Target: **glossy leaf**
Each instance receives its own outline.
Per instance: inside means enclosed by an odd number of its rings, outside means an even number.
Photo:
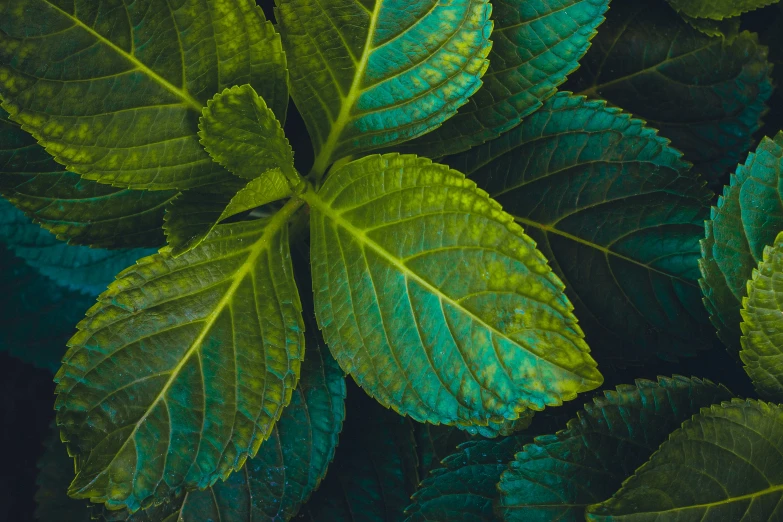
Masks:
[[[540,409],[575,398],[577,393],[597,387],[602,381],[559,281],[533,243],[505,212],[460,173],[416,156],[389,154],[356,160],[331,174],[319,192],[303,195],[311,209],[311,258],[316,315],[326,340],[342,368],[382,404],[418,421],[468,426],[515,419],[528,408]]]
[[[656,353],[667,359],[690,354],[710,343],[710,327],[701,304],[696,261],[710,194],[668,142],[641,121],[599,102],[560,92],[521,125],[497,139],[445,161],[466,174],[498,201],[536,242],[564,284],[589,341],[604,361],[644,359]]]
[[[57,421],[72,453],[78,456],[80,470],[69,490],[71,496],[108,504],[109,508],[128,507],[132,512],[153,501],[158,503],[183,488],[204,488],[242,467],[246,458],[255,454],[285,407],[298,380],[303,346],[301,308],[291,269],[286,222],[301,203],[294,200],[271,218],[220,226],[200,246],[175,259],[165,253],[148,257],[122,272],[80,324],[63,365],[57,375]]]
[[[671,378],[659,377],[658,382],[637,379],[635,386],[623,385],[586,405],[576,418],[569,421],[566,429],[555,434],[538,437],[512,460],[499,482],[500,498],[498,512],[506,522],[583,521],[585,506],[609,497],[633,471],[651,455],[673,430],[701,408],[733,397],[726,388],[706,380],[675,376]]]
[[[213,94],[233,85],[251,83],[277,113],[283,115],[288,100],[285,63],[280,38],[252,0],[187,0],[125,2],[118,0],[77,0],[65,3],[53,0],[20,0],[0,5],[0,95],[4,98],[3,107],[61,163],[87,178],[123,187],[159,189],[184,189],[218,183],[232,177],[209,158],[198,142],[197,125],[202,108]]]
[[[535,111],[578,66],[578,61],[584,56],[609,4],[609,0],[497,0],[492,2],[494,26],[492,35],[493,45],[489,56],[490,66],[482,78],[483,85],[454,116],[434,131],[396,148],[397,150],[414,152],[434,158],[462,151],[496,137],[519,124],[527,116]]]
[[[348,155],[397,144],[431,130],[453,115],[481,85],[480,78],[486,70],[492,24],[489,18],[491,9],[487,0],[418,0],[411,2],[388,0],[365,2],[354,0],[330,0],[322,3],[311,0],[277,0],[276,16],[286,48],[291,75],[292,96],[306,123],[316,156],[313,172],[320,177],[332,162]]]
[[[705,408],[671,435],[660,448],[622,487],[610,500],[588,507],[587,520],[591,522],[604,521],[618,522],[627,520],[637,522],[672,520],[683,522],[720,522],[727,521],[746,522],[777,521],[781,518],[783,486],[783,412],[779,406],[758,401],[736,399],[730,402]]]
[[[779,233],[772,246],[764,247],[763,259],[753,271],[751,280],[747,284],[748,296],[743,299],[743,307],[741,314],[743,321],[740,326],[742,332],[740,357],[745,365],[745,370],[751,378],[757,391],[761,397],[778,403],[783,402],[783,333],[783,239],[783,233]]]
[[[76,174],[68,172],[51,157],[30,135],[9,119],[6,112],[0,108],[0,193],[28,216],[62,240],[74,244],[105,248],[156,247],[164,244],[164,237],[161,229],[165,204],[176,194],[172,191],[139,191],[116,188],[81,178]]]
[[[760,118],[766,110],[766,103],[772,92],[771,65],[767,60],[767,49],[759,44],[755,33],[743,32],[733,39],[711,38],[692,28],[676,13],[656,0],[615,0],[589,52],[581,62],[581,68],[571,76],[566,88],[593,98],[602,98],[646,121],[672,141],[673,146],[684,152],[686,159],[694,163],[694,170],[707,178],[713,189],[719,189],[724,175],[734,168],[754,142],[753,134],[760,128]]]
[[[721,20],[728,18],[735,17],[743,13],[761,8],[778,2],[780,0],[667,0],[675,10],[683,14],[691,17]]]
[[[783,229],[783,205],[781,201],[783,181],[783,131],[773,139],[764,138],[754,153],[750,154],[744,164],[739,166],[711,213],[711,220],[706,225],[706,238],[702,242],[702,258],[699,262],[703,278],[700,282],[704,295],[704,302],[719,336],[732,353],[740,350],[740,311],[742,298],[746,296],[747,282],[752,276],[752,271],[762,259],[764,247],[773,243],[777,233]]]

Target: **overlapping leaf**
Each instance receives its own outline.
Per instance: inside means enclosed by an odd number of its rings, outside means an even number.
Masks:
[[[181,189],[218,184],[232,176],[211,160],[198,142],[197,125],[202,107],[212,95],[236,84],[252,84],[282,118],[288,100],[285,63],[280,38],[252,0],[185,0],[124,2],[120,0],[77,0],[65,3],[52,0],[21,0],[0,4],[0,94],[4,98],[3,107],[59,161],[86,178],[123,187],[159,189]]]
[[[453,115],[481,85],[480,77],[486,71],[492,25],[489,17],[491,9],[487,0],[418,0],[411,2],[380,0],[365,2],[354,0],[277,0],[276,14],[284,41],[291,73],[292,96],[306,123],[316,155],[313,171],[321,176],[331,162],[354,153],[391,146],[431,130]]]
[[[778,402],[783,402],[783,329],[783,233],[779,233],[773,245],[765,247],[762,260],[759,264],[757,270],[753,270],[752,278],[747,285],[748,296],[743,299],[743,307],[741,314],[743,321],[740,326],[742,332],[740,357],[745,364],[745,369],[753,381],[755,388],[761,397]]]
[[[35,495],[36,506],[35,519],[40,522],[87,522],[91,520],[90,512],[87,501],[81,500],[75,500],[67,496],[67,487],[74,474],[73,469],[73,461],[69,456],[65,446],[61,443],[58,430],[53,426],[51,435],[44,440],[45,449],[38,461],[38,476],[36,481],[37,489]]]
[[[735,167],[753,143],[753,135],[760,127],[760,120],[772,91],[772,84],[769,76],[772,68],[767,59],[767,49],[759,44],[756,34],[744,32],[731,39],[711,38],[692,28],[672,10],[666,8],[657,0],[615,0],[590,50],[581,62],[581,68],[571,76],[565,88],[593,97],[601,98],[645,120],[685,153],[685,158],[695,164],[694,169],[706,177],[716,189],[722,184],[721,178]]]
[[[419,464],[419,476],[424,477],[433,469],[441,467],[441,461],[456,451],[457,446],[464,442],[468,442],[471,437],[468,433],[453,426],[443,425],[435,425],[427,423],[414,423],[414,432]]]
[[[136,510],[152,501],[159,502],[183,488],[207,487],[241,467],[248,456],[254,455],[288,402],[298,379],[303,347],[301,309],[291,269],[286,222],[301,203],[294,200],[272,218],[220,226],[200,246],[177,258],[162,253],[144,259],[121,273],[80,324],[63,366],[57,375],[57,421],[72,453],[78,456],[79,472],[68,491],[72,496]]]
[[[563,282],[590,343],[603,359],[640,360],[656,353],[665,357],[685,356],[710,343],[710,326],[700,302],[697,261],[709,194],[668,142],[642,123],[600,102],[559,92],[520,126],[497,139],[445,161],[466,174],[498,201],[538,244]]]
[[[522,119],[536,110],[578,66],[578,62],[586,52],[609,4],[609,0],[497,0],[492,2],[494,26],[492,35],[493,46],[489,56],[490,66],[482,78],[483,85],[454,116],[434,131],[396,149],[418,153],[433,158],[460,152],[495,137],[519,124]]]
[[[773,139],[764,138],[754,153],[749,155],[745,164],[739,166],[711,213],[711,220],[706,225],[706,238],[702,242],[702,258],[699,262],[703,278],[700,282],[706,307],[722,341],[735,353],[740,349],[740,311],[742,299],[746,294],[748,281],[754,269],[762,259],[764,247],[773,243],[777,233],[783,229],[783,205],[781,201],[783,178],[783,131]]]
[[[771,522],[780,520],[783,507],[783,412],[779,406],[751,400],[737,400],[705,408],[670,436],[660,448],[622,487],[610,500],[588,507],[587,520],[591,522],[606,521],[618,522],[627,520],[637,522],[676,520],[680,522]]]
[[[606,498],[621,485],[622,481],[649,457],[673,430],[701,408],[732,397],[728,389],[707,381],[676,376],[672,378],[659,378],[657,383],[639,379],[635,386],[623,385],[586,405],[584,411],[567,423],[567,429],[552,435],[539,437],[512,461],[499,483],[500,501],[498,512],[506,522],[519,521],[583,521],[585,506]]]
[[[303,195],[311,207],[311,256],[316,315],[330,348],[343,369],[381,403],[419,421],[460,425],[481,425],[515,419],[528,408],[540,409],[575,398],[577,393],[597,387],[602,381],[559,281],[533,243],[500,207],[460,173],[416,156],[390,154],[353,161],[330,175],[320,192]]]
[[[675,10],[683,14],[691,17],[721,20],[728,18],[735,17],[743,13],[761,8],[778,2],[780,0],[667,0]]]

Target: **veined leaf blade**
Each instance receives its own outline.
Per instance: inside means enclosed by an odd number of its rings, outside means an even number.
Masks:
[[[675,10],[687,16],[698,18],[704,18],[716,20],[721,20],[734,17],[746,12],[755,10],[778,2],[780,0],[667,0]]]

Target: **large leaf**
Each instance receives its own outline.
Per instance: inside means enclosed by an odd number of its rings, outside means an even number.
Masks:
[[[569,421],[566,429],[553,435],[539,437],[510,463],[498,486],[501,498],[498,512],[505,521],[548,522],[553,520],[575,522],[584,520],[584,510],[587,505],[606,498],[621,485],[622,481],[649,457],[673,430],[701,408],[733,397],[727,389],[707,381],[676,376],[672,378],[659,378],[657,383],[638,379],[635,386],[623,385],[588,404],[578,417]]]
[[[462,151],[496,137],[519,124],[523,118],[535,111],[578,66],[578,62],[587,51],[608,6],[609,0],[497,0],[492,2],[494,24],[492,49],[489,55],[490,66],[482,78],[483,85],[454,116],[434,131],[396,149],[415,152],[434,158]]]
[[[710,343],[710,326],[700,302],[697,261],[709,194],[668,143],[640,121],[598,102],[559,92],[520,126],[499,138],[458,156],[446,158],[448,163],[474,180],[504,207],[538,244],[565,285],[589,341],[606,361],[617,357],[623,361],[645,358],[656,352],[665,357],[685,356]]]
[[[765,103],[772,93],[771,66],[767,61],[767,48],[759,45],[756,34],[744,32],[731,39],[711,38],[694,29],[658,0],[615,0],[590,50],[582,61],[580,69],[571,76],[566,88],[593,97],[601,98],[645,120],[673,143],[717,189],[722,183],[721,178],[739,162],[753,142],[753,134],[760,128],[760,117],[766,110]]]
[[[721,20],[728,18],[735,17],[743,13],[764,7],[778,2],[780,0],[668,0],[674,9],[683,14],[691,17]]]
[[[704,409],[671,435],[656,453],[622,487],[611,499],[588,508],[587,521],[629,521],[640,522],[670,520],[681,522],[773,522],[781,519],[783,488],[783,412],[779,406],[751,400],[736,400]]]
[[[159,502],[182,488],[206,487],[242,466],[246,458],[254,455],[287,404],[298,379],[303,346],[301,308],[293,278],[287,239],[287,220],[302,203],[294,200],[271,218],[220,226],[199,246],[176,259],[163,253],[145,258],[121,273],[79,325],[62,368],[57,375],[57,421],[72,453],[78,456],[79,472],[69,490],[70,495],[134,511],[152,501]]]
[[[416,451],[411,421],[383,408],[359,391],[352,389],[349,393],[345,426],[335,458],[321,486],[301,509],[295,520],[311,522],[403,522],[404,510],[419,481]]]
[[[282,118],[287,103],[286,68],[280,38],[252,0],[141,0],[133,2],[118,0],[20,0],[0,3],[0,94],[11,117],[35,136],[60,163],[87,178],[124,187],[160,189],[181,189],[218,183],[232,176],[211,160],[198,142],[197,127],[201,109],[212,95],[234,85],[249,83],[255,87]]]
[[[330,348],[343,369],[381,403],[419,421],[461,425],[486,425],[490,421],[514,420],[528,408],[540,409],[575,398],[577,393],[597,387],[602,381],[559,281],[533,243],[500,207],[459,172],[415,156],[390,154],[353,161],[330,175],[320,192],[303,195],[311,207],[311,256],[316,315]]]
[[[704,293],[704,302],[721,339],[734,354],[740,349],[740,313],[742,298],[746,296],[747,282],[752,276],[753,269],[762,261],[764,247],[773,243],[777,234],[783,227],[783,131],[772,140],[765,137],[754,153],[749,154],[746,163],[739,166],[711,213],[711,220],[706,225],[706,238],[702,242],[703,255],[699,262],[703,278],[700,282]]]
[[[408,515],[407,522],[494,522],[498,520],[492,508],[498,497],[497,484],[509,461],[528,443],[532,441],[532,436],[517,435],[490,441],[472,441],[460,445],[458,451],[443,460],[444,467],[432,471],[428,477],[423,480],[419,488],[411,498],[414,503],[405,510]]]
[[[489,17],[491,9],[487,0],[417,0],[413,1],[387,0],[364,1],[354,0],[277,0],[276,16],[280,26],[290,66],[292,96],[304,119],[311,137],[316,157],[313,169],[316,175],[322,175],[331,162],[351,154],[396,144],[431,130],[453,115],[481,85],[480,77],[486,71],[492,25]]]
[[[747,283],[748,295],[744,300],[741,315],[744,321],[740,326],[742,333],[740,358],[745,364],[745,370],[751,378],[757,391],[761,397],[779,403],[783,401],[783,316],[783,233],[779,233],[772,246],[765,247],[762,260],[752,274],[752,279]]]
[[[0,193],[35,221],[61,239],[73,244],[112,248],[161,246],[165,241],[161,229],[165,204],[176,194],[172,191],[139,191],[116,188],[81,178],[76,174],[67,171],[60,165],[27,133],[8,119],[8,114],[0,108]]]

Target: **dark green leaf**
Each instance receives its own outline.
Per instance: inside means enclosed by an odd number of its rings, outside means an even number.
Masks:
[[[593,97],[602,98],[646,121],[685,153],[685,158],[695,164],[694,169],[709,180],[712,188],[719,188],[724,175],[734,168],[753,143],[753,135],[760,127],[760,120],[772,91],[771,66],[767,61],[767,49],[759,44],[756,34],[744,32],[732,39],[710,38],[690,26],[658,0],[615,0],[590,50],[581,62],[581,68],[571,76],[566,88]]]
[[[649,522],[667,520],[682,522],[777,522],[783,512],[783,412],[779,406],[758,401],[734,399],[721,405],[713,405],[684,423],[632,477],[625,481],[621,489],[608,501],[588,507],[587,521],[619,521]]]
[[[311,258],[316,315],[330,348],[343,369],[381,403],[419,421],[467,426],[516,420],[526,409],[557,405],[599,385],[602,381],[559,281],[533,243],[500,207],[460,173],[414,155],[369,156],[348,164],[331,174],[318,193],[309,192],[303,196],[311,206]]]
[[[417,423],[413,424],[419,464],[419,476],[424,477],[433,469],[441,467],[441,460],[455,452],[458,445],[471,439],[470,435],[465,431],[454,426]]]
[[[519,124],[523,118],[535,111],[578,66],[578,62],[587,51],[608,6],[610,0],[496,0],[492,2],[494,27],[492,35],[493,45],[489,56],[490,66],[482,78],[483,85],[453,117],[436,130],[396,149],[418,153],[434,158],[462,151],[496,137]]]
[[[67,487],[74,476],[74,460],[69,456],[65,446],[61,443],[58,430],[53,426],[51,433],[44,441],[45,450],[38,461],[37,489],[35,495],[36,506],[35,515],[36,520],[40,522],[87,522],[91,519],[90,510],[86,501],[74,500],[67,495]]]
[[[688,355],[710,343],[710,325],[701,305],[697,262],[709,194],[674,149],[641,121],[599,102],[559,92],[519,127],[490,142],[458,156],[446,158],[449,164],[465,173],[498,201],[538,244],[563,282],[591,345],[607,361],[616,357],[623,361],[648,358],[655,353],[667,358]]]
[[[623,385],[586,405],[584,411],[567,423],[567,429],[552,435],[539,437],[513,460],[498,485],[501,498],[498,511],[506,522],[583,521],[585,506],[610,496],[629,475],[653,453],[672,431],[702,407],[733,397],[727,389],[709,381],[675,376],[671,378],[659,377],[658,382],[637,379],[635,386]]]
[[[205,488],[243,466],[246,458],[254,455],[287,404],[298,379],[303,345],[301,307],[293,278],[287,239],[287,221],[302,202],[293,200],[271,218],[219,226],[201,245],[176,259],[164,253],[148,257],[122,272],[81,322],[57,377],[57,421],[72,453],[78,456],[80,471],[69,489],[69,495],[104,503],[111,508],[128,507],[132,512],[152,501],[158,503],[184,488]]]
[[[719,20],[727,18],[735,17],[743,13],[764,7],[778,2],[780,0],[668,0],[672,7],[686,16]]]
[[[755,152],[750,154],[744,164],[739,166],[711,213],[711,221],[706,223],[706,238],[702,242],[702,258],[699,263],[703,277],[700,281],[704,295],[704,302],[721,339],[734,354],[740,350],[740,311],[742,298],[746,296],[747,282],[752,276],[752,271],[762,259],[764,247],[773,243],[777,233],[783,228],[783,131],[772,140],[764,137]]]
[[[740,33],[740,17],[728,18],[724,20],[714,20],[707,18],[694,18],[683,14],[683,19],[694,28],[708,36],[713,37],[719,37],[734,38]]]
[[[202,108],[211,96],[232,85],[250,83],[262,95],[277,114],[283,115],[288,100],[285,61],[279,37],[252,0],[173,0],[166,2],[147,0],[128,2],[120,0],[22,0],[0,3],[0,93],[11,118],[36,137],[59,162],[87,178],[123,187],[159,189],[183,189],[212,184],[232,177],[211,160],[198,142],[197,125]]]

